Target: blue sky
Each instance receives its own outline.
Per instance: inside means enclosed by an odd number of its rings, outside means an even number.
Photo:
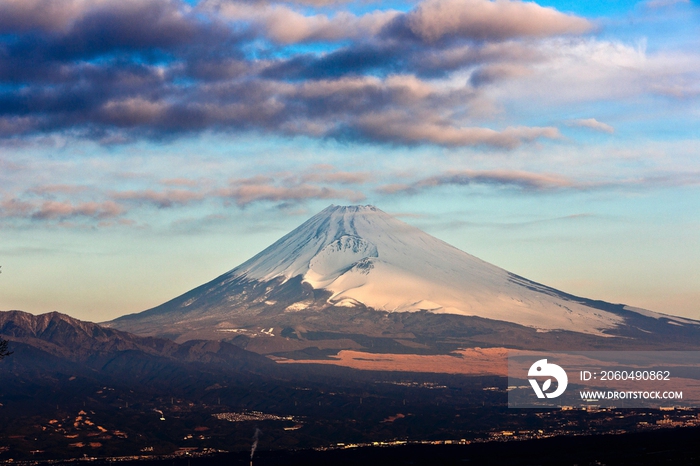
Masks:
[[[85,320],[102,321],[155,306],[238,265],[329,204],[370,203],[492,264],[570,293],[700,319],[700,160],[700,43],[698,2],[527,2],[474,0],[425,0],[421,2],[263,2],[152,0],[60,0],[49,10],[39,0],[3,1],[0,12],[0,310],[19,309],[34,313],[57,310]]]

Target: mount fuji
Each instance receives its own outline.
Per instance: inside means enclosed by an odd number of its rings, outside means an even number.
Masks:
[[[268,353],[296,351],[313,346],[320,349],[371,348],[376,343],[420,352],[469,344],[531,347],[538,344],[553,344],[562,336],[573,347],[616,346],[615,341],[634,339],[661,344],[671,334],[677,340],[698,341],[700,322],[610,303],[577,297],[531,281],[476,258],[372,206],[338,206],[332,205],[317,214],[248,261],[207,283],[153,309],[119,318],[104,325],[135,333],[167,337],[180,341],[196,338],[225,339]]]

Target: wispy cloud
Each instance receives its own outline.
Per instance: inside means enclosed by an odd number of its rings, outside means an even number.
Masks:
[[[298,180],[302,182],[323,183],[346,185],[362,185],[371,181],[376,177],[371,173],[362,171],[354,172],[338,170],[333,166],[328,164],[319,164],[311,167],[307,170],[297,175],[286,176],[286,182],[294,182]]]
[[[557,175],[532,173],[519,171],[501,170],[494,171],[453,171],[420,179],[410,183],[388,184],[378,188],[378,192],[385,194],[391,194],[404,193],[413,194],[426,189],[449,185],[463,186],[474,185],[485,185],[514,188],[525,191],[548,191],[560,189],[581,189],[591,185],[582,183]]]
[[[205,197],[204,193],[185,190],[170,189],[163,191],[158,191],[150,190],[132,191],[125,191],[113,193],[112,197],[117,200],[130,201],[140,203],[152,204],[160,208],[169,208],[175,206],[184,205],[201,200]]]
[[[298,175],[282,174],[275,176],[258,176],[250,178],[232,180],[229,186],[214,190],[212,194],[225,200],[233,200],[240,208],[256,202],[267,201],[281,203],[280,205],[287,205],[315,199],[332,199],[347,200],[351,202],[358,202],[365,199],[365,195],[357,190],[333,187],[332,185],[361,184],[367,180],[367,175],[360,172],[356,173],[336,171],[330,166],[319,166],[316,171],[309,172]]]
[[[68,201],[56,201],[52,200],[40,201],[26,201],[14,198],[10,198],[0,202],[0,217],[11,218],[24,218],[36,220],[64,220],[74,218],[84,218],[88,219],[99,220],[117,217],[123,214],[126,210],[121,206],[113,201],[95,202],[83,202],[75,203]]]
[[[121,215],[124,211],[123,207],[111,201],[106,201],[101,203],[93,202],[87,202],[74,205],[69,202],[45,201],[32,213],[32,218],[41,219],[64,219],[74,217],[88,217],[100,219],[115,217]]]
[[[691,3],[690,0],[649,0],[644,3],[645,6],[653,9],[658,8],[662,8],[672,6],[678,4],[687,4]]]
[[[386,141],[401,144],[411,144],[428,142],[445,146],[475,146],[484,145],[512,149],[526,142],[530,142],[540,138],[551,139],[558,139],[560,135],[558,129],[554,127],[509,127],[499,131],[487,128],[471,127],[456,127],[448,124],[410,119],[393,113],[367,115],[358,122],[358,126],[366,136],[382,142]]]
[[[587,128],[611,134],[613,134],[615,131],[614,127],[605,123],[600,122],[593,118],[586,119],[582,119],[568,120],[567,125]]]
[[[700,185],[700,172],[693,171],[679,172],[658,172],[636,177],[603,177],[580,179],[576,179],[556,174],[546,173],[539,173],[511,170],[467,170],[457,171],[453,170],[403,183],[388,183],[378,187],[376,192],[387,195],[404,194],[412,195],[423,191],[444,186],[489,186],[497,188],[508,188],[523,192],[537,193],[546,192],[585,191],[605,189],[645,189],[665,187],[695,186]]]
[[[90,190],[91,188],[87,186],[81,185],[55,184],[49,185],[44,185],[33,188],[29,191],[32,193],[44,196],[49,196],[57,194],[73,194],[85,192]]]
[[[363,194],[357,191],[349,190],[341,190],[325,187],[321,187],[303,184],[298,186],[288,187],[263,184],[253,184],[230,188],[223,188],[217,192],[221,197],[233,199],[240,206],[245,206],[257,201],[292,202],[314,199],[346,199],[352,202],[357,202],[361,201],[365,198]]]
[[[143,189],[120,189],[121,179],[107,185],[59,184],[36,185],[13,193],[0,191],[0,220],[6,222],[44,222],[83,227],[86,223],[101,226],[127,225],[140,227],[143,222],[137,222],[132,218],[139,218],[146,209],[152,208],[176,213],[179,209],[191,216],[192,210],[188,207],[197,206],[198,214],[217,218],[232,206],[244,208],[254,204],[262,204],[287,210],[303,208],[308,201],[323,200],[358,202],[365,200],[363,187],[375,181],[375,175],[364,171],[345,171],[328,164],[317,164],[292,172],[279,172],[243,178],[233,178],[227,182],[184,177],[163,179],[154,185],[150,176],[128,177],[128,184],[151,186]]]
[[[566,222],[578,222],[584,220],[593,220],[600,221],[611,220],[604,217],[587,213],[579,213],[556,217],[551,217],[539,218],[532,220],[497,222],[489,221],[479,221],[479,222],[459,220],[431,221],[429,225],[432,228],[440,230],[464,230],[464,228],[481,228],[493,230],[507,230],[535,228],[539,227],[545,224],[552,224]]]

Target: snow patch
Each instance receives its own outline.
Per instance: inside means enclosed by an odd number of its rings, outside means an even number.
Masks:
[[[289,312],[300,311],[309,308],[309,304],[304,302],[298,302],[290,305],[285,308],[285,311],[291,311]]]

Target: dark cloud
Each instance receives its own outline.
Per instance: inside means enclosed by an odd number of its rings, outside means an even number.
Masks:
[[[292,80],[316,80],[358,75],[386,76],[392,74],[413,74],[419,77],[428,78],[443,77],[454,71],[485,65],[489,65],[478,71],[483,81],[493,81],[500,77],[517,76],[514,70],[545,59],[532,47],[518,42],[510,41],[493,43],[449,44],[429,45],[392,39],[382,41],[374,40],[353,44],[322,55],[310,54],[296,55],[287,59],[269,62],[260,74],[265,78]]]
[[[148,59],[148,53],[156,51],[167,52],[183,47],[211,45],[235,35],[214,18],[204,19],[190,11],[185,4],[177,0],[111,0],[95,1],[63,0],[25,0],[0,3],[0,34],[11,36],[4,45],[7,54],[45,60],[88,59],[99,56],[121,52],[138,52]]]
[[[531,73],[527,67],[511,64],[498,64],[480,67],[473,72],[470,77],[470,82],[473,86],[478,87],[489,84],[509,78],[525,76]]]
[[[267,78],[297,80],[338,78],[343,76],[362,75],[372,72],[378,72],[384,75],[394,72],[405,71],[408,67],[404,61],[411,47],[407,45],[372,43],[365,43],[348,47],[320,56],[313,54],[307,54],[274,63],[264,70],[261,75]]]
[[[477,97],[478,86],[526,72],[528,64],[540,59],[520,39],[582,32],[591,27],[585,20],[524,2],[474,0],[426,0],[410,12],[380,11],[358,16],[350,13],[305,15],[282,4],[227,2],[203,2],[194,8],[180,0],[16,0],[0,3],[0,138],[4,142],[60,134],[113,144],[145,139],[164,140],[204,131],[225,132],[249,131],[396,144],[481,145],[508,149],[539,138],[557,138],[555,128],[483,128],[469,120],[470,107]],[[461,69],[474,71],[464,87],[434,87],[422,79],[442,77]],[[287,48],[288,43],[325,43],[321,48]]]

